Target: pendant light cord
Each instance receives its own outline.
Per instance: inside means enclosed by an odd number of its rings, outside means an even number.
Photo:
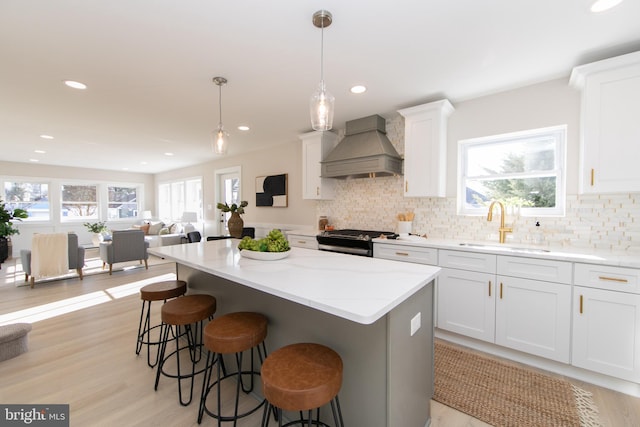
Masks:
[[[323,38],[324,32],[324,19],[322,19],[321,28],[321,82],[324,87],[324,75],[323,71],[324,57],[324,36]]]
[[[222,129],[222,98],[221,100],[222,94],[222,85],[219,85],[219,129]]]

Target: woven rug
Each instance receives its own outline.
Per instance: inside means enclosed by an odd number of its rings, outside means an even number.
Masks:
[[[563,380],[471,352],[438,340],[435,345],[435,393],[433,399],[494,426],[510,426],[519,427],[534,426],[601,427],[596,407],[591,398],[591,394]]]

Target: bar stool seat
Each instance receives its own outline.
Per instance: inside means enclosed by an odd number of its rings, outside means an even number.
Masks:
[[[154,301],[161,301],[165,302],[170,299],[176,298],[185,294],[187,289],[187,282],[180,280],[172,280],[168,281],[158,282],[140,288],[140,297],[142,301],[142,306],[137,337],[136,352],[137,356],[141,352],[143,345],[147,345],[147,360],[148,366],[153,367],[157,364],[158,356],[160,348],[160,333],[156,339],[151,338],[151,332],[160,329],[161,324],[151,326],[151,303]],[[155,360],[151,361],[151,346],[158,346],[156,350]]]
[[[338,394],[342,384],[343,364],[339,355],[333,350],[323,345],[312,343],[297,343],[280,348],[268,356],[263,364],[261,374],[263,386],[263,393],[268,403],[263,414],[263,426],[268,426],[269,421],[268,412],[274,406],[277,410],[279,425],[282,426],[282,411],[300,411],[300,421],[292,421],[285,426],[297,424],[304,425],[327,425],[319,421],[319,408],[330,402],[336,427],[344,426],[338,398]],[[316,420],[312,421],[312,409],[317,409]],[[303,411],[307,411],[307,419],[303,418]]]
[[[238,413],[240,390],[247,394],[254,390],[254,377],[261,374],[254,364],[254,349],[258,354],[261,364],[266,356],[265,339],[267,335],[268,318],[260,313],[248,312],[236,312],[217,317],[204,328],[204,344],[208,351],[207,360],[207,371],[202,391],[198,419],[200,424],[205,412],[217,420],[219,427],[222,422],[235,421],[251,414],[257,410],[265,403],[264,399],[253,407],[241,414]],[[236,392],[233,415],[223,415],[221,393],[221,384],[224,379],[236,377]],[[226,373],[222,361],[222,355],[235,354],[237,368],[235,372]],[[207,398],[215,387],[216,393],[216,401],[217,405],[215,411],[207,408]],[[251,350],[251,364],[249,370],[243,370],[243,353]],[[214,365],[217,365],[217,373],[215,381],[211,382]],[[250,383],[246,388],[244,376],[250,376]]]
[[[216,310],[217,302],[216,298],[210,295],[194,294],[174,299],[165,303],[161,308],[162,326],[162,335],[159,359],[156,375],[155,390],[157,390],[161,375],[178,379],[178,386],[179,398],[181,405],[186,406],[191,403],[195,376],[205,371],[206,367],[196,368],[201,359],[202,335],[202,322],[207,319],[211,320]],[[182,373],[181,369],[180,354],[188,349],[191,365],[191,373]],[[174,355],[176,359],[176,373],[171,373],[164,369],[167,361]],[[190,391],[186,401],[182,396],[182,381],[186,379],[190,380]],[[172,339],[175,343],[175,350],[167,354],[167,345]],[[180,346],[179,338],[186,337],[187,345]]]

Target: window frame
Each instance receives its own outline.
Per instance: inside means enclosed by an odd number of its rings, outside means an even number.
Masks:
[[[203,221],[203,202],[204,198],[203,191],[203,176],[196,176],[194,177],[187,177],[179,179],[160,182],[157,186],[157,195],[158,217],[160,220],[171,221],[178,223],[182,223],[182,216],[185,211],[196,212],[198,217],[198,222]],[[199,185],[197,192],[197,200],[190,198],[191,194],[192,184],[197,181]],[[162,194],[168,190],[168,195]],[[168,207],[162,205],[167,202]],[[170,210],[167,215],[166,209]],[[168,198],[168,202],[164,198]]]
[[[554,169],[550,171],[533,171],[515,174],[506,173],[483,176],[483,179],[488,180],[492,178],[496,180],[514,177],[524,179],[528,178],[555,177],[555,207],[550,208],[538,207],[518,207],[514,210],[520,215],[528,217],[561,217],[566,215],[566,171],[567,125],[560,125],[550,127],[540,128],[476,138],[465,139],[458,141],[458,164],[457,209],[458,215],[475,216],[488,214],[485,206],[473,208],[466,205],[466,197],[467,181],[479,178],[468,174],[468,150],[473,147],[513,143],[529,139],[551,138],[555,143],[554,156]]]
[[[22,222],[31,224],[38,223],[48,223],[54,220],[54,203],[52,199],[52,192],[53,186],[51,180],[41,179],[37,179],[26,177],[13,177],[7,176],[2,178],[1,182],[2,188],[2,192],[0,198],[5,204],[10,205],[13,203],[6,198],[6,184],[9,183],[13,184],[20,183],[46,185],[47,187],[48,218],[46,219],[41,218],[37,219],[30,217],[22,219]]]

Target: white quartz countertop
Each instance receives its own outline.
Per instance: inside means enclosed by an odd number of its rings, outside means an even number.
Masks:
[[[557,248],[540,245],[521,245],[505,243],[491,242],[462,241],[439,239],[432,239],[413,235],[396,239],[383,239],[379,238],[373,239],[373,243],[382,243],[420,247],[427,247],[439,249],[457,250],[533,258],[566,261],[625,267],[640,268],[640,254],[621,251],[592,250],[579,248]]]
[[[271,261],[255,260],[242,257],[237,247],[239,240],[235,239],[220,240],[152,248],[147,251],[151,254],[173,260],[179,263],[300,304],[362,324],[370,324],[375,322],[429,283],[439,274],[439,267],[407,263],[293,247],[289,256],[280,260]]]

